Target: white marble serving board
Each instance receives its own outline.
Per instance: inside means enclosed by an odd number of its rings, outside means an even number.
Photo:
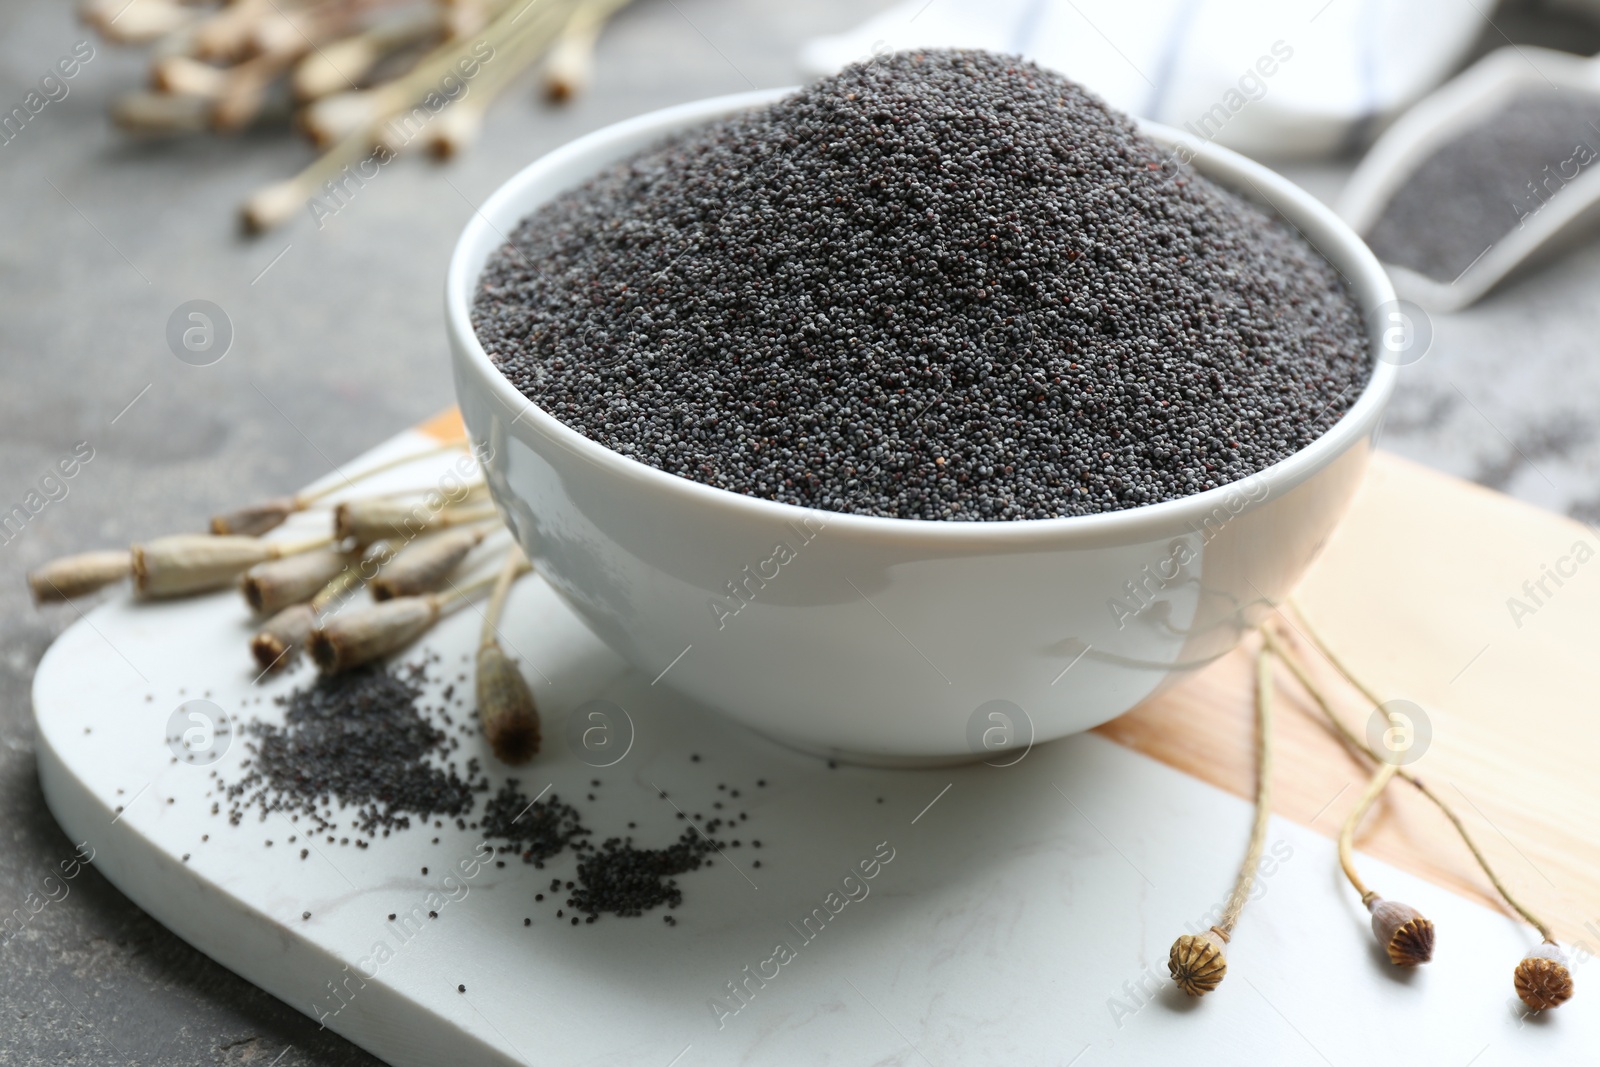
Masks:
[[[632,831],[641,845],[668,844],[684,827],[658,787],[693,814],[719,798],[750,813],[723,859],[677,879],[685,895],[669,926],[659,912],[574,927],[556,918],[550,878],[573,876],[570,853],[539,870],[515,860],[445,885],[445,870],[474,856],[480,837],[469,830],[414,828],[359,848],[319,842],[304,861],[282,816],[233,826],[212,811],[213,771],[236,778],[246,743],[238,735],[213,767],[175,763],[166,743],[169,715],[185,700],[208,697],[236,718],[277,718],[272,698],[311,678],[307,664],[257,685],[245,647],[250,619],[236,593],[152,605],[115,597],[69,629],[45,655],[34,688],[41,781],[51,810],[71,838],[93,849],[95,866],[131,899],[201,951],[390,1063],[675,1065],[1136,1063],[1425,1064],[1591,1063],[1600,1055],[1600,995],[1578,967],[1579,996],[1558,1012],[1528,1018],[1512,994],[1510,974],[1531,936],[1508,919],[1371,858],[1363,862],[1374,885],[1425,910],[1441,930],[1435,962],[1411,974],[1384,963],[1326,837],[1274,817],[1268,853],[1279,858],[1236,931],[1225,984],[1201,1002],[1178,995],[1164,976],[1168,945],[1226,895],[1252,813],[1243,801],[1095,735],[1039,746],[1016,765],[903,772],[826,766],[688,704],[619,662],[536,577],[515,589],[502,630],[532,679],[543,713],[545,750],[519,777],[530,796],[547,786],[578,805],[599,836]],[[568,713],[595,697],[625,707],[636,727],[633,746],[615,766],[598,771],[579,761],[565,743]],[[479,617],[468,607],[423,641],[453,673],[476,642]],[[408,937],[385,917],[419,908],[440,913]],[[463,738],[458,760],[479,753],[495,778],[505,774],[476,737]],[[409,432],[349,467],[429,441]],[[387,477],[386,484],[425,484],[419,468]],[[860,863],[889,858],[863,880]]]

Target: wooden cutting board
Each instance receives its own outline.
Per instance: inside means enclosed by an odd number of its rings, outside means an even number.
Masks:
[[[1584,525],[1380,451],[1352,507],[1298,592],[1298,601],[1337,654],[1382,698],[1414,701],[1427,715],[1433,737],[1427,750],[1410,768],[1450,801],[1507,885],[1566,938],[1600,947],[1600,779],[1591,763],[1600,746],[1600,537]],[[1100,728],[1098,733],[1243,797],[1253,794],[1252,647],[1235,652],[1182,686]],[[1333,838],[1369,773],[1325,729],[1313,704],[1287,677],[1279,727],[1274,811]],[[1499,901],[1444,817],[1414,789],[1396,782],[1365,825],[1358,847],[1429,880],[1499,908]],[[1312,651],[1318,681],[1337,695],[1347,723],[1362,734],[1372,709]]]

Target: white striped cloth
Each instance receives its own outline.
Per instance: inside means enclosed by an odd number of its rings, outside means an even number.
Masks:
[[[823,74],[887,51],[935,47],[971,47],[1024,56],[1075,79],[1121,110],[1177,127],[1260,158],[1315,157],[1364,144],[1382,124],[1446,78],[1457,67],[1487,23],[1491,0],[906,0],[847,33],[813,40],[802,49],[801,62],[812,74]]]

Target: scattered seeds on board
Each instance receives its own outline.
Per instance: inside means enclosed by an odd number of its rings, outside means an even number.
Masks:
[[[614,166],[544,205],[516,228],[482,273],[472,315],[479,341],[515,386],[552,415],[602,445],[666,472],[740,493],[824,510],[923,520],[1013,520],[1091,514],[1165,501],[1236,481],[1287,457],[1325,432],[1353,403],[1372,366],[1362,316],[1335,269],[1288,224],[1193,171],[1073,82],[1026,62],[978,51],[929,51],[875,57],[772,104],[693,128]]]
[[[236,827],[253,810],[263,823],[275,815],[297,824],[303,819],[330,843],[352,843],[334,832],[344,819],[365,834],[401,832],[414,825],[442,827],[441,814],[454,820],[458,830],[472,830],[500,856],[515,856],[538,869],[569,851],[575,856],[576,877],[550,879],[548,891],[569,894],[555,914],[575,925],[594,924],[602,915],[637,916],[658,906],[677,907],[684,897],[676,877],[705,865],[709,853],[729,845],[715,836],[733,819],[732,813],[701,821],[664,848],[644,848],[631,837],[611,837],[597,847],[580,811],[548,788],[530,798],[516,779],[505,779],[494,789],[475,756],[458,765],[435,717],[449,714],[426,699],[432,658],[406,665],[361,667],[341,675],[322,676],[278,699],[283,722],[252,720],[245,729],[249,751],[237,781],[218,784],[228,801],[227,818]],[[723,784],[723,794],[733,798],[740,792]],[[535,892],[532,900],[543,904],[546,892]],[[432,866],[418,866],[422,876],[429,877]]]

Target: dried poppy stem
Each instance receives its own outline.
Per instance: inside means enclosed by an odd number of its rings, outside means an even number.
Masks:
[[[1398,764],[1381,763],[1355,805],[1347,815],[1342,825],[1338,840],[1339,860],[1346,876],[1366,904],[1377,896],[1368,888],[1355,868],[1353,858],[1353,837],[1357,826],[1398,769]]]
[[[468,439],[462,436],[433,446],[376,463],[352,474],[340,473],[339,480],[318,489],[298,494],[296,499],[308,505],[326,498],[373,476],[406,466],[419,460],[442,454],[461,450],[469,444]]]
[[[270,615],[275,614],[287,606],[309,600],[352,563],[352,556],[333,547],[329,547],[257,564],[248,569],[240,579],[241,592],[254,612]]]
[[[431,509],[420,503],[387,500],[379,498],[341,503],[334,510],[335,536],[341,540],[349,538],[362,546],[380,540],[396,539],[405,542],[429,532],[496,519],[499,514],[492,505],[484,506]]]
[[[508,553],[485,611],[479,647],[476,658],[476,694],[480,724],[495,756],[504,763],[515,765],[525,763],[538,753],[541,742],[539,715],[531,690],[518,667],[504,651],[499,642],[497,629],[510,588],[517,578],[530,568],[520,548],[514,548]]]
[[[202,58],[230,62],[244,58],[249,52],[258,29],[267,15],[273,11],[273,0],[235,0],[215,15],[199,23],[194,29],[192,46],[195,54]]]
[[[1398,774],[1431,801],[1449,820],[1483,872],[1507,905],[1540,933],[1543,943],[1529,952],[1514,971],[1515,985],[1519,997],[1537,1012],[1558,1006],[1572,995],[1573,987],[1565,956],[1549,926],[1518,900],[1504,885],[1452,806],[1417,777],[1404,770],[1396,770]],[[1383,762],[1382,758],[1355,735],[1334,712],[1327,696],[1295,659],[1284,652],[1279,653],[1313,699],[1334,731],[1351,748],[1364,753],[1376,762]],[[1371,692],[1329,647],[1299,605],[1291,601],[1290,605],[1308,638],[1349,683],[1371,699]],[[1269,633],[1269,639],[1281,651],[1284,645]]]
[[[56,559],[29,573],[26,579],[36,603],[64,601],[90,593],[129,576],[132,571],[132,556],[128,550],[90,551]]]
[[[1378,768],[1342,825],[1338,841],[1338,855],[1344,872],[1370,913],[1374,936],[1385,949],[1391,962],[1397,966],[1415,966],[1430,961],[1435,939],[1434,925],[1411,906],[1383,899],[1366,885],[1355,868],[1353,854],[1353,837],[1358,825],[1400,767],[1397,763],[1383,762]]]
[[[249,233],[262,233],[287,221],[293,214],[304,209],[308,201],[320,191],[322,184],[338,176],[344,168],[358,163],[372,150],[374,143],[374,127],[362,126],[341,139],[294,177],[277,182],[258,190],[247,199],[241,210],[241,220]]]
[[[156,539],[133,547],[131,551],[135,593],[147,598],[159,598],[211,591],[234,582],[247,568],[264,561],[291,556],[321,548],[331,543],[332,538],[322,537],[301,541],[263,541],[253,537],[179,534]]]
[[[386,563],[378,577],[371,582],[372,597],[378,601],[436,591],[473,549],[482,542],[489,532],[485,529],[459,529],[433,535],[407,546]]]
[[[459,63],[483,59],[474,49],[487,44],[491,56],[506,48],[526,27],[518,24],[526,15],[549,5],[554,0],[531,0],[526,4],[510,5],[500,11],[476,40],[456,39],[431,52],[404,75],[370,89],[336,93],[322,98],[305,109],[302,124],[317,144],[342,144],[352,137],[359,137],[369,144],[377,140],[381,125],[436,91],[442,78],[452,73]],[[309,183],[314,190],[328,175],[324,175]],[[350,159],[333,168],[335,173]]]
[[[1523,905],[1504,885],[1452,806],[1418,777],[1402,768],[1395,772],[1432,802],[1449,820],[1485,875],[1508,906],[1539,932],[1544,940],[1554,943],[1555,939],[1550,927]],[[1285,652],[1284,658],[1335,730],[1352,746],[1363,752],[1376,762],[1384,762],[1383,758],[1364,743],[1338,718],[1325,694],[1294,659]],[[1304,631],[1318,649],[1350,684],[1372,699],[1370,692],[1331,651],[1298,606],[1291,603]]]
[[[112,121],[120,128],[131,134],[157,136],[199,132],[207,128],[211,104],[209,98],[139,90],[121,94],[113,103],[111,110]]]
[[[229,73],[224,69],[186,55],[179,54],[162,58],[152,67],[151,80],[153,87],[164,93],[203,97],[213,99],[221,95],[229,80]]]
[[[1273,679],[1270,649],[1263,643],[1256,656],[1257,745],[1255,814],[1245,857],[1239,868],[1234,886],[1218,922],[1202,935],[1183,934],[1175,941],[1169,953],[1169,970],[1177,986],[1190,996],[1201,996],[1215,988],[1226,975],[1225,948],[1243,910],[1258,870],[1271,814],[1271,785],[1273,762]]]
[[[308,37],[291,40],[280,46],[251,57],[230,69],[216,96],[210,116],[211,127],[222,132],[236,132],[251,124],[259,117],[266,102],[268,89],[287,69],[313,48],[312,39]]]
[[[445,14],[437,4],[401,13],[364,31],[323,46],[300,61],[292,76],[292,89],[298,100],[309,101],[351,87],[351,83],[364,79],[379,62],[391,53],[420,41],[439,31],[444,26]]]
[[[383,657],[408,645],[433,625],[448,610],[496,581],[497,576],[488,576],[446,592],[412,597],[399,597],[364,607],[340,612],[311,631],[306,646],[313,659],[324,673],[336,673]]]
[[[507,89],[535,58],[547,48],[560,30],[568,9],[564,0],[550,0],[527,15],[521,25],[508,28],[503,42],[497,42],[493,60],[485,63],[482,74],[472,83],[471,93],[445,108],[428,128],[426,143],[431,154],[440,159],[450,158],[468,147],[481,132],[485,113],[499,95]]]
[[[80,7],[79,17],[109,41],[122,44],[139,44],[153,41],[196,21],[200,16],[194,9],[169,0],[145,0],[137,4],[130,4],[125,0],[91,0]]]
[[[305,510],[322,499],[365,479],[434,455],[458,450],[466,444],[466,438],[459,438],[439,445],[380,462],[353,474],[341,476],[340,480],[316,490],[259,502],[212,518],[209,525],[213,534],[260,535],[280,525],[292,514]]]
[[[324,610],[336,600],[364,584],[366,567],[350,566],[332,578],[306,602],[284,607],[265,622],[250,642],[251,653],[264,673],[285,665],[306,642]],[[381,543],[373,547],[364,563],[378,563],[389,554],[389,548]]]
[[[632,0],[583,0],[569,16],[547,58],[544,71],[546,95],[553,102],[566,102],[586,90],[592,78],[594,50],[604,26],[611,16]]]

